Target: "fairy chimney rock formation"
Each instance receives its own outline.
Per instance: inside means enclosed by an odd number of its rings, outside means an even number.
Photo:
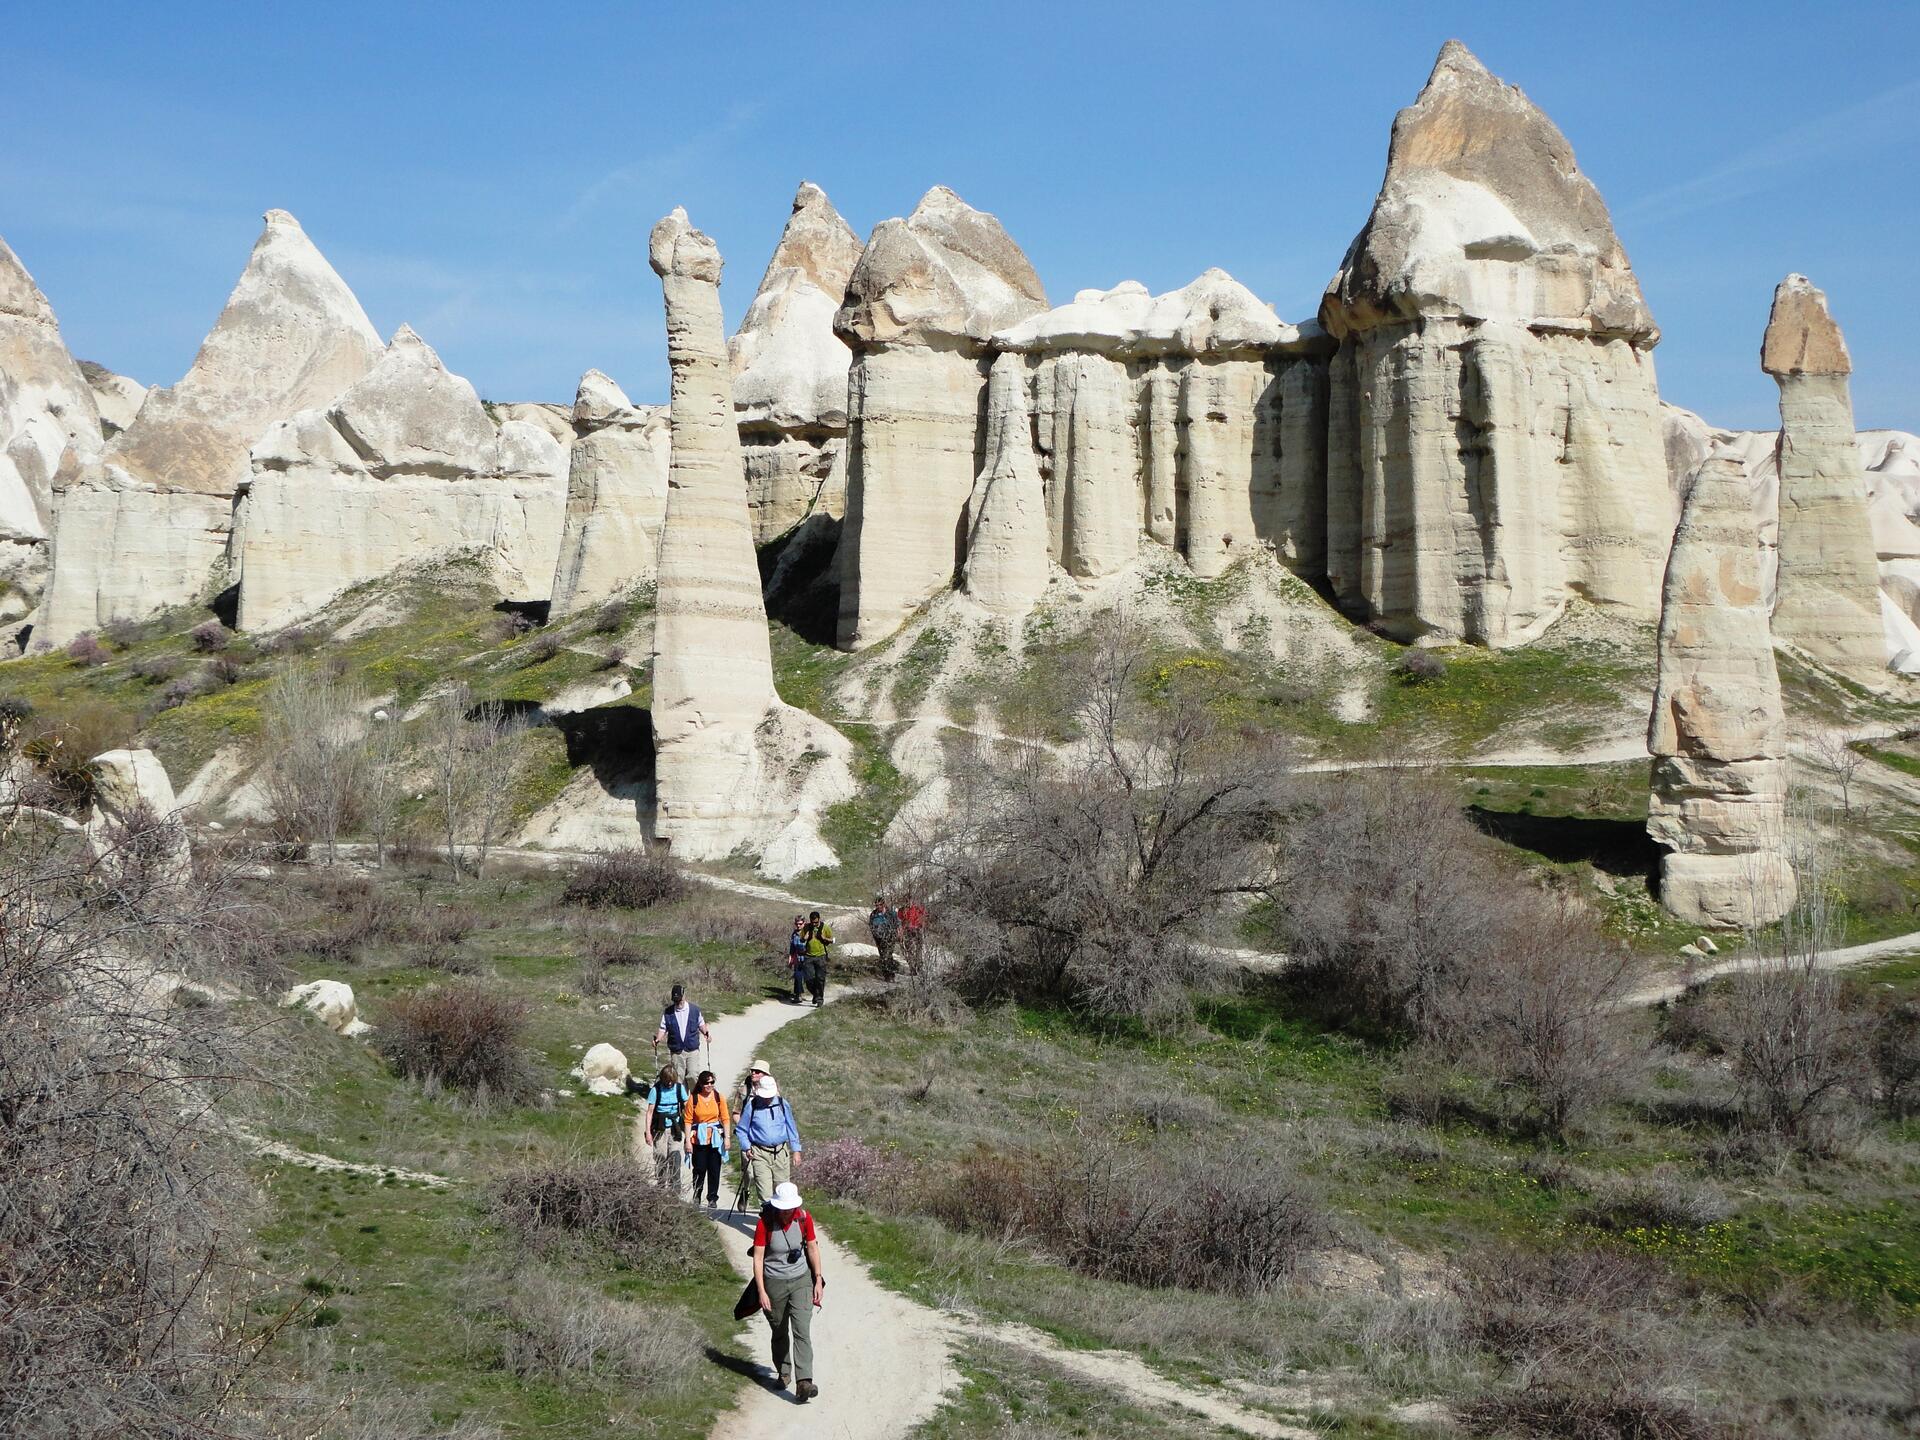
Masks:
[[[579,385],[571,417],[575,437],[570,453],[564,523],[551,597],[552,614],[561,615],[581,610],[655,578],[659,534],[665,515],[670,448],[667,406],[635,407],[616,383],[597,370],[588,370]]]
[[[66,491],[56,520],[52,576],[35,637],[57,643],[119,617],[137,618],[194,599],[211,587],[228,544],[234,497],[250,480],[249,450],[271,425],[326,404],[371,371],[385,351],[356,298],[288,213],[273,209],[232,293],[186,375],[174,387],[150,390],[131,424],[108,443],[101,462]]]
[[[1577,168],[1567,139],[1518,88],[1502,84],[1459,42],[1448,41],[1418,99],[1395,118],[1383,188],[1321,304],[1321,321],[1340,346],[1333,362],[1327,496],[1327,575],[1342,603],[1408,639],[1467,640],[1504,647],[1537,637],[1576,593],[1634,619],[1655,616],[1671,515],[1651,350],[1659,335],[1597,189]]]
[[[546,431],[524,420],[495,425],[469,382],[447,370],[436,352],[408,326],[401,326],[372,370],[321,408],[306,410],[269,427],[251,451],[251,482],[237,508],[233,541],[242,628],[270,629],[314,614],[350,586],[437,557],[471,553],[484,561],[495,583],[511,598],[548,599],[560,545],[565,493],[566,452]]]
[[[14,252],[0,239],[0,623],[21,620],[36,606],[45,586],[56,493],[96,459],[102,444],[101,423],[93,393],[63,342],[52,308]]]
[[[649,263],[663,282],[671,375],[669,488],[657,562],[652,711],[656,780],[655,832],[684,857],[720,858],[744,845],[762,852],[762,871],[789,876],[838,861],[817,834],[818,811],[852,793],[847,741],[822,722],[779,702],[773,682],[770,639],[747,503],[718,284],[722,262],[715,244],[678,209],[653,227]]]
[[[1778,581],[1773,620],[1775,637],[1861,679],[1872,679],[1886,670],[1887,648],[1880,617],[1879,574],[1864,471],[1855,435],[1848,378],[1852,366],[1841,331],[1829,312],[1825,295],[1804,276],[1793,273],[1776,288],[1760,361],[1779,386],[1781,426],[1776,453],[1779,482]]]
[[[834,333],[834,321],[862,247],[857,236],[817,185],[803,183],[794,197],[791,214],[752,303],[729,347],[755,540],[763,543],[789,530],[812,512],[840,516],[845,504],[844,444],[847,427],[847,378],[852,356],[847,344]]]
[[[853,271],[834,329],[854,350],[848,389],[848,497],[838,561],[841,578],[840,645],[864,647],[891,633],[925,598],[954,582],[961,558],[965,512],[977,478],[976,443],[987,371],[989,336],[1046,308],[1045,294],[1031,265],[994,216],[972,208],[946,187],[934,187],[906,219],[888,219],[874,230]]]
[[[1659,634],[1658,676],[1647,741],[1653,762],[1648,831],[1668,852],[1663,859],[1660,899],[1667,910],[1688,923],[1744,927],[1769,923],[1787,912],[1795,896],[1795,879],[1784,848],[1785,724],[1771,634],[1762,552],[1745,473],[1735,457],[1717,454],[1702,463],[1685,503],[1666,569]]]
[[[980,603],[1004,615],[1024,615],[1045,591],[1049,580],[1046,499],[1033,449],[1025,389],[1025,368],[1020,356],[1006,353],[994,361],[989,381],[986,450],[986,463],[975,490],[964,576],[964,590]]]

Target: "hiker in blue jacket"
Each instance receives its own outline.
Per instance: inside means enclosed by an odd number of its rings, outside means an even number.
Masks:
[[[702,1043],[710,1039],[710,1033],[699,1007],[686,999],[683,985],[674,984],[653,1042],[655,1064],[660,1064],[660,1047],[664,1041],[668,1049],[667,1063],[673,1065],[681,1076],[689,1079],[700,1072]]]
[[[735,1133],[739,1140],[752,1208],[757,1211],[769,1202],[777,1185],[792,1179],[793,1160],[803,1149],[789,1102],[779,1094],[778,1086],[770,1074],[760,1073],[735,1118]]]

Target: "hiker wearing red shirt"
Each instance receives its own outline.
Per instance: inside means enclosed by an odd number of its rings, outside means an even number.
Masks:
[[[908,961],[917,973],[921,969],[927,911],[917,899],[909,896],[898,912],[904,947]]]
[[[812,1377],[813,1355],[810,1333],[812,1311],[822,1303],[824,1282],[814,1224],[793,1182],[779,1183],[757,1221],[752,1245],[753,1270],[761,1312],[768,1316],[772,1329],[772,1360],[782,1389],[792,1383],[797,1368],[796,1399],[802,1404],[819,1392]]]

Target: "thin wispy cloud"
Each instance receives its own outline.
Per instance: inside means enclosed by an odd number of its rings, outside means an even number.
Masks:
[[[1840,153],[1858,154],[1869,147],[1890,139],[1912,139],[1916,104],[1920,104],[1920,81],[1912,81],[1843,107],[1789,129],[1696,176],[1635,199],[1620,210],[1623,220],[1671,219],[1737,201],[1769,189],[1779,177]]]
[[[558,231],[572,228],[603,203],[627,192],[671,180],[712,159],[714,152],[751,130],[768,107],[762,102],[744,102],[731,107],[717,124],[692,134],[678,143],[611,169],[583,189],[554,225]]]

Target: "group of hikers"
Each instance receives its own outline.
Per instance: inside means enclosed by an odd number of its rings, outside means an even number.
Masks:
[[[691,1202],[718,1211],[723,1170],[737,1143],[742,1177],[733,1208],[757,1211],[752,1249],[753,1277],[735,1314],[742,1319],[756,1307],[771,1322],[773,1363],[782,1389],[791,1388],[801,1404],[819,1393],[812,1374],[811,1317],[823,1298],[825,1283],[813,1221],[792,1178],[794,1161],[803,1148],[793,1112],[765,1060],[756,1058],[732,1101],[720,1090],[713,1070],[696,1066],[711,1033],[697,1005],[675,984],[655,1038],[656,1057],[664,1044],[669,1058],[644,1091],[638,1137],[654,1158],[656,1182],[669,1194],[679,1196],[683,1168],[691,1167]]]
[[[802,1404],[819,1392],[812,1373],[811,1317],[823,1298],[825,1281],[814,1223],[793,1180],[794,1161],[803,1148],[793,1111],[765,1060],[756,1058],[731,1099],[723,1093],[713,1070],[701,1064],[712,1034],[699,1007],[675,984],[652,1042],[658,1074],[649,1085],[629,1080],[629,1090],[643,1092],[637,1144],[653,1157],[656,1183],[671,1196],[680,1195],[683,1173],[691,1172],[690,1202],[719,1211],[723,1172],[731,1155],[739,1155],[740,1183],[732,1208],[757,1214],[752,1249],[753,1276],[735,1311],[742,1319],[756,1307],[771,1323],[773,1360],[782,1390],[791,1387]],[[791,974],[791,1003],[823,1005],[834,931],[818,910],[794,918],[786,958]],[[897,909],[878,896],[867,920],[885,977],[897,975],[901,956],[916,969],[922,960],[927,918],[926,906],[908,896]]]

